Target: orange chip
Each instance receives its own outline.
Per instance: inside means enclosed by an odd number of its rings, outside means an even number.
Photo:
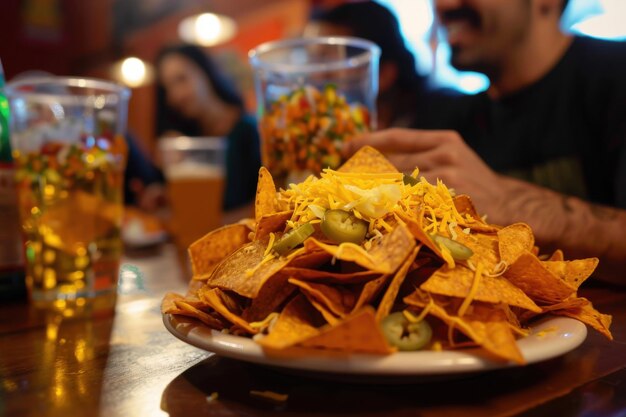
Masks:
[[[594,272],[599,262],[598,258],[588,258],[586,259],[568,261],[545,261],[541,263],[552,273],[562,279],[576,289]]]
[[[397,213],[397,215],[401,221],[405,223],[406,226],[415,239],[416,239],[434,252],[439,258],[443,258],[441,251],[424,230],[421,221],[425,212],[421,211],[417,213],[417,218],[412,218],[403,213]]]
[[[175,304],[175,301],[185,300],[183,296],[179,294],[171,292],[165,293],[165,295],[161,303],[161,314],[168,314],[178,310]]]
[[[429,313],[443,321],[448,325],[456,328],[496,357],[500,359],[509,360],[521,364],[526,363],[517,345],[505,312],[492,306],[479,303],[472,305],[462,318],[456,315],[459,302],[452,303],[447,307],[440,297],[431,296],[418,288],[414,293],[404,298],[406,304],[422,308],[429,306]]]
[[[221,296],[221,290],[218,288],[208,289],[210,288],[204,288],[198,291],[199,298],[204,301],[214,310],[231,323],[236,325],[251,334],[256,334],[257,330],[251,327],[247,321],[232,312],[225,304]]]
[[[207,325],[211,328],[216,330],[220,330],[224,328],[224,324],[220,320],[205,312],[200,310],[195,306],[189,303],[182,300],[175,301],[176,306],[179,310],[174,314],[181,315],[195,318],[201,321]]]
[[[297,288],[287,282],[288,275],[279,272],[267,280],[261,288],[256,297],[252,299],[251,304],[242,312],[242,318],[249,322],[261,321],[271,313],[277,310],[289,297]]]
[[[311,305],[307,300],[304,295],[298,295],[289,302],[280,314],[275,324],[268,335],[258,340],[258,343],[262,346],[269,349],[282,349],[290,347],[302,341],[315,335],[319,334],[318,326],[322,323],[320,315]]]
[[[387,283],[389,279],[390,275],[383,275],[382,277],[367,282],[363,287],[356,302],[352,312],[353,313],[374,300]]]
[[[355,292],[343,286],[334,286],[323,284],[304,281],[292,278],[287,281],[293,285],[299,287],[302,292],[306,294],[309,300],[314,300],[327,308],[334,315],[340,317],[344,317],[350,313],[356,301]]]
[[[326,321],[328,323],[332,325],[336,324],[340,322],[340,318],[334,315],[326,305],[318,301],[309,294],[304,295],[311,304],[322,316]]]
[[[288,266],[283,269],[283,273],[297,279],[308,281],[341,284],[353,284],[367,282],[380,275],[375,272],[369,271],[363,271],[348,273],[331,272],[320,270],[305,268],[299,268]]]
[[[469,260],[479,260],[485,267],[487,272],[494,272],[496,266],[500,261],[499,249],[498,244],[498,240],[496,236],[491,234],[475,233],[466,234],[464,233],[458,233],[457,237],[457,241],[471,249],[474,254]]]
[[[513,334],[505,313],[501,310],[478,304],[473,306],[473,310],[467,314],[463,318],[473,330],[477,337],[475,341],[485,348],[489,352],[501,358],[507,359],[520,364],[525,364],[525,360],[522,355],[517,345]]]
[[[379,322],[389,314],[395,302],[399,290],[415,258],[421,247],[419,244],[407,257],[401,266],[396,272],[381,301],[376,312],[376,320]]]
[[[332,255],[327,252],[323,250],[318,249],[313,251],[307,251],[298,255],[298,256],[293,257],[289,264],[290,267],[299,268],[315,268],[323,265],[327,263],[332,259]]]
[[[301,346],[308,347],[340,350],[346,352],[359,352],[375,354],[388,354],[394,351],[388,344],[380,329],[375,317],[375,313],[372,307],[365,307],[356,313],[346,318],[335,325],[327,325],[320,329],[319,334],[307,338],[299,343]]]
[[[305,250],[308,251],[317,248],[323,249],[337,259],[353,262],[371,271],[386,274],[394,273],[400,266],[405,258],[411,252],[415,246],[415,241],[412,235],[404,225],[400,224],[391,232],[385,235],[367,251],[360,246],[350,243],[343,243],[339,245],[325,244],[311,237],[305,241]]]
[[[503,228],[497,232],[498,240],[498,244],[500,259],[508,265],[512,265],[523,252],[531,251],[534,245],[534,237],[530,226],[524,223],[516,223]]]
[[[395,166],[389,162],[387,158],[377,150],[369,146],[365,146],[361,148],[338,169],[339,172],[356,173],[397,173],[399,172]]]
[[[251,242],[238,250],[226,259],[216,267],[212,275],[207,279],[207,284],[212,287],[216,287],[233,291],[245,297],[252,298],[256,297],[259,292],[266,281],[288,264],[291,258],[287,257],[274,258],[262,264],[260,263],[264,258],[264,253],[268,243],[267,240],[260,240]],[[295,251],[289,256],[296,256],[299,252]]]
[[[270,215],[276,212],[277,210],[276,188],[272,177],[269,171],[265,167],[261,167],[259,171],[255,203],[255,219],[258,223],[263,216]]]
[[[564,261],[564,254],[562,250],[558,249],[549,257],[548,261]]]
[[[274,213],[267,215],[262,216],[258,221],[254,237],[254,240],[258,240],[262,239],[266,237],[271,233],[276,232],[280,232],[284,231],[286,224],[287,220],[291,218],[293,211],[289,210]]]
[[[188,250],[194,279],[207,279],[216,266],[224,259],[249,241],[248,237],[250,230],[248,227],[242,224],[232,224],[213,230],[201,238],[190,245]]]
[[[556,309],[551,311],[552,314],[567,316],[578,320],[587,324],[602,334],[610,340],[614,339],[609,329],[612,321],[612,316],[600,313],[595,309],[590,301],[584,298],[580,298],[579,300],[583,300],[583,304],[578,306],[564,309]]]
[[[473,296],[474,300],[495,304],[502,303],[523,308],[537,313],[541,312],[541,308],[536,305],[522,290],[518,288],[502,276],[491,277],[483,274]],[[423,290],[435,294],[460,298],[464,299],[469,296],[475,273],[469,269],[461,265],[457,265],[455,268],[451,269],[444,265],[419,287]]]
[[[506,278],[523,291],[533,300],[548,303],[553,303],[565,300],[577,290],[572,286],[548,270],[536,256],[529,252],[525,252],[517,258],[517,259],[504,274]]]
[[[498,226],[490,225],[484,222],[476,210],[469,196],[464,194],[454,196],[453,202],[458,213],[462,215],[465,219],[468,215],[473,221],[467,220],[463,222],[459,222],[459,226],[463,228],[467,227],[477,232],[492,233],[498,231]]]

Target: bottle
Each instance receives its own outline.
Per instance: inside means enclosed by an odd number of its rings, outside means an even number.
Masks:
[[[13,160],[11,152],[9,132],[9,105],[4,90],[4,74],[1,62],[0,63],[0,302],[10,300],[16,300],[25,298],[26,292],[23,253],[16,191],[14,181],[14,171]]]

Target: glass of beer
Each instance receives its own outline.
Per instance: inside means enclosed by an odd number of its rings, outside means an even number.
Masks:
[[[115,305],[119,265],[122,249],[120,234],[123,211],[123,179],[127,150],[126,141],[123,135],[126,127],[127,105],[130,93],[125,87],[103,81],[92,79],[49,76],[19,80],[7,85],[11,114],[11,140],[15,165],[19,212],[25,243],[26,274],[30,297],[35,306],[59,311],[66,317],[112,312]]]
[[[222,211],[226,166],[226,139],[218,137],[176,137],[161,139],[159,145],[161,153],[163,168],[167,183],[167,194],[171,211],[170,228],[179,251],[184,254],[189,245],[210,231],[222,225]]]

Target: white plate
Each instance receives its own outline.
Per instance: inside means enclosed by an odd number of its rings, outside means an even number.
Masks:
[[[270,366],[296,370],[348,375],[395,376],[439,375],[486,371],[492,369],[515,366],[511,363],[494,362],[486,357],[481,349],[467,349],[460,351],[439,351],[400,352],[385,356],[357,354],[335,354],[324,351],[302,350],[299,355],[280,356],[269,356],[253,339],[225,334],[210,329],[196,320],[167,314],[162,317],[166,328],[179,339],[194,346],[230,358]],[[517,341],[519,347],[528,364],[544,361],[564,354],[578,347],[586,338],[587,330],[584,324],[574,319],[563,317],[547,317],[533,324],[530,335]],[[301,356],[305,351],[307,356]]]

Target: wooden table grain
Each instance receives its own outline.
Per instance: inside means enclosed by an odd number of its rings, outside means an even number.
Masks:
[[[616,341],[609,342],[591,330],[587,339],[579,348],[561,357],[535,365],[449,379],[391,386],[342,383],[282,372],[218,357],[185,344],[169,334],[164,328],[159,310],[160,298],[169,290],[184,291],[186,283],[173,248],[167,245],[154,251],[127,257],[122,268],[121,291],[115,316],[83,320],[62,320],[38,314],[23,303],[0,306],[0,416],[203,416],[311,416],[506,416],[510,415],[541,416],[626,415],[626,290],[594,284],[581,291],[602,311],[614,315],[613,331]],[[272,402],[249,395],[251,390],[267,390],[289,395],[285,402]]]

